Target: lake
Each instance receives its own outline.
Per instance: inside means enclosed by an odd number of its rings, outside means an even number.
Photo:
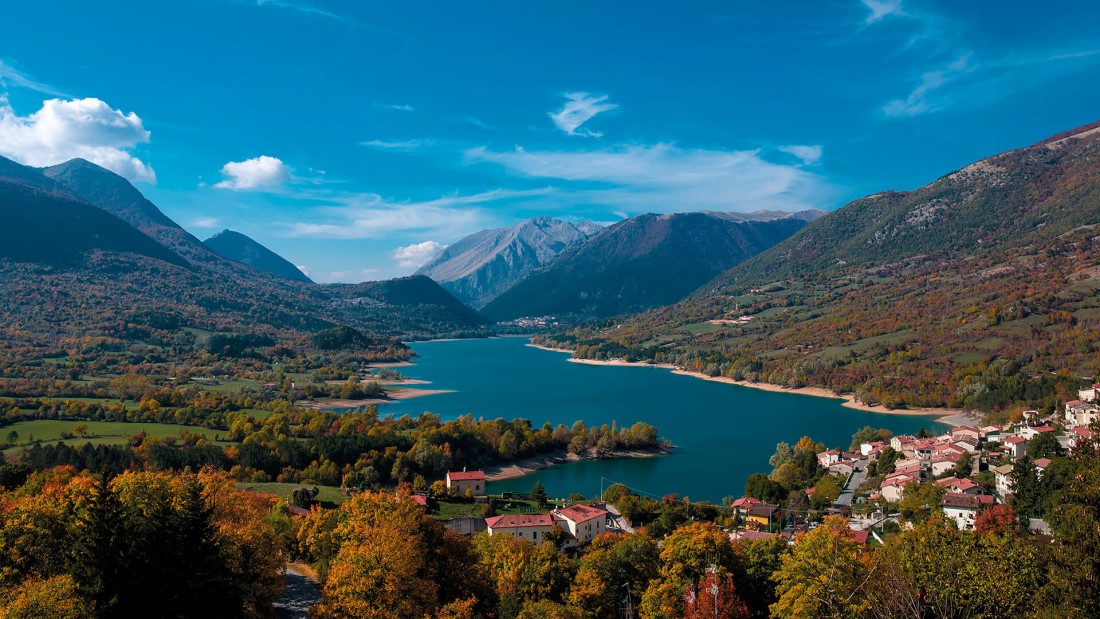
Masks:
[[[569,425],[580,419],[590,426],[617,421],[620,426],[642,421],[657,427],[661,435],[677,446],[670,455],[648,458],[584,461],[557,466],[520,478],[490,483],[490,492],[528,491],[540,480],[552,497],[563,497],[577,491],[592,498],[614,481],[657,496],[673,493],[696,500],[719,502],[725,496],[741,497],[746,477],[755,472],[770,472],[768,460],[780,440],[793,444],[805,434],[832,447],[848,448],[853,432],[866,425],[888,428],[896,433],[913,433],[923,426],[933,432],[945,428],[931,417],[870,413],[841,407],[841,400],[772,392],[703,380],[652,367],[595,366],[568,362],[569,354],[532,348],[526,338],[497,338],[489,339],[419,342],[411,345],[419,357],[412,366],[398,368],[407,377],[431,382],[430,388],[456,391],[381,405],[380,413],[415,416],[427,410],[449,420],[468,413],[481,418],[528,418],[537,428],[545,422]]]

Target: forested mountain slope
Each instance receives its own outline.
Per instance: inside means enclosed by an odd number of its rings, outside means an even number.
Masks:
[[[1052,396],[1070,377],[1095,375],[1100,354],[1100,123],[1073,130],[1034,145],[981,160],[912,192],[885,192],[857,200],[818,220],[784,242],[720,275],[685,302],[639,316],[611,329],[585,330],[555,336],[557,345],[575,346],[580,356],[629,356],[673,362],[709,373],[792,386],[823,386],[889,405],[949,405],[992,409],[1013,401]]]

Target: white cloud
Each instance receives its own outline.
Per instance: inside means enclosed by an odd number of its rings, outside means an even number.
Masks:
[[[360,145],[377,150],[406,152],[413,151],[425,146],[432,144],[433,140],[415,139],[396,141],[372,140],[360,142]]]
[[[398,261],[398,265],[403,268],[418,268],[426,263],[442,249],[446,247],[437,242],[429,240],[419,243],[417,243],[395,249],[391,254],[394,259]]]
[[[133,112],[126,114],[95,98],[62,100],[52,99],[44,101],[40,110],[28,116],[19,116],[10,105],[6,95],[0,95],[0,154],[28,165],[41,167],[60,163],[75,158],[83,158],[137,182],[155,183],[156,177],[153,168],[127,152],[139,144],[149,142],[150,134],[143,126],[141,119]]]
[[[932,97],[935,91],[957,79],[966,73],[975,69],[970,65],[970,55],[964,55],[943,68],[927,72],[922,75],[918,84],[905,99],[898,99],[890,101],[883,106],[882,111],[889,117],[911,117],[940,109],[944,104],[942,100],[937,100]]]
[[[219,223],[219,219],[214,217],[202,217],[195,219],[192,223],[193,226],[199,228],[214,228],[218,227]]]
[[[226,163],[221,170],[227,179],[216,184],[217,188],[236,190],[267,189],[278,187],[286,181],[289,175],[288,169],[280,159],[264,155],[243,161]]]
[[[903,0],[862,0],[863,3],[870,12],[865,19],[866,24],[872,24],[882,20],[887,17],[893,15],[902,16],[906,14],[902,7]]]
[[[514,173],[530,177],[556,179],[569,182],[569,186],[554,193],[555,203],[597,204],[616,210],[634,212],[671,212],[695,210],[748,211],[760,209],[798,210],[819,207],[829,199],[829,190],[821,178],[796,165],[775,164],[762,158],[759,151],[730,151],[682,148],[664,143],[649,146],[635,145],[588,151],[529,151],[519,148],[512,151],[496,152],[480,147],[466,151],[466,161],[495,163]]]
[[[302,265],[296,265],[296,268],[308,277],[310,274],[310,269],[308,266]]]
[[[409,112],[414,112],[417,110],[414,106],[406,104],[376,104],[376,108],[387,110]]]
[[[595,96],[585,92],[574,92],[564,94],[567,101],[557,113],[548,113],[556,126],[569,135],[577,135],[595,137],[602,137],[602,133],[586,130],[578,131],[584,123],[601,113],[617,108],[617,104],[607,103],[608,95]]]
[[[19,69],[0,59],[0,86],[6,88],[10,86],[25,88],[56,97],[62,97],[67,98],[71,96],[47,84],[36,81],[27,74]]]
[[[822,155],[822,147],[819,145],[788,145],[786,146],[780,146],[777,150],[790,154],[798,158],[805,165],[814,165],[820,162]]]
[[[541,196],[551,193],[550,188],[520,191],[496,190],[470,195],[453,195],[420,202],[396,202],[387,200],[376,194],[356,194],[344,196],[330,196],[326,200],[343,202],[342,206],[319,210],[317,214],[324,218],[322,222],[299,222],[289,224],[289,236],[344,239],[376,238],[399,232],[412,232],[448,238],[461,236],[485,227],[490,218],[482,211],[481,206],[492,202]]]

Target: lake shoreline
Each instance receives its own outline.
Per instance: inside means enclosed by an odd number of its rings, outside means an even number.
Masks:
[[[455,390],[441,389],[418,389],[406,388],[389,391],[386,398],[375,398],[359,400],[341,399],[333,399],[310,402],[304,404],[296,403],[296,407],[318,410],[346,410],[371,405],[385,404],[415,398],[455,392]]]
[[[558,451],[524,458],[505,464],[493,465],[484,469],[487,482],[493,482],[519,478],[541,470],[564,464],[589,460],[600,460],[634,458],[646,458],[662,456],[671,453],[671,449],[659,448],[637,449],[616,450],[602,457],[596,457],[593,450],[589,450],[588,455],[582,456],[564,451]]]
[[[686,376],[765,391],[843,400],[841,405],[850,409],[881,414],[937,417],[937,421],[953,426],[980,424],[980,418],[971,412],[960,409],[935,408],[890,409],[880,405],[869,405],[859,402],[850,394],[838,394],[825,388],[815,387],[791,388],[775,384],[760,382],[740,381],[726,377],[709,375],[682,369],[672,364],[644,362],[629,362],[621,359],[603,360],[580,359],[572,357],[567,360],[576,364],[628,367],[645,367],[669,370],[674,374]],[[541,346],[532,343],[528,346],[547,351],[573,354],[571,350]]]

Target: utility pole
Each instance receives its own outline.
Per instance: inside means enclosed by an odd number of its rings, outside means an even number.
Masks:
[[[718,599],[719,591],[716,560],[713,556],[711,564],[706,570],[707,573],[711,575],[712,581],[710,587],[707,588],[707,592],[712,594],[713,598],[713,610],[714,618],[718,619]]]
[[[624,599],[622,610],[622,619],[634,619],[634,609],[632,603],[632,599],[629,586],[629,583],[624,583],[623,586],[626,590],[626,595]]]

